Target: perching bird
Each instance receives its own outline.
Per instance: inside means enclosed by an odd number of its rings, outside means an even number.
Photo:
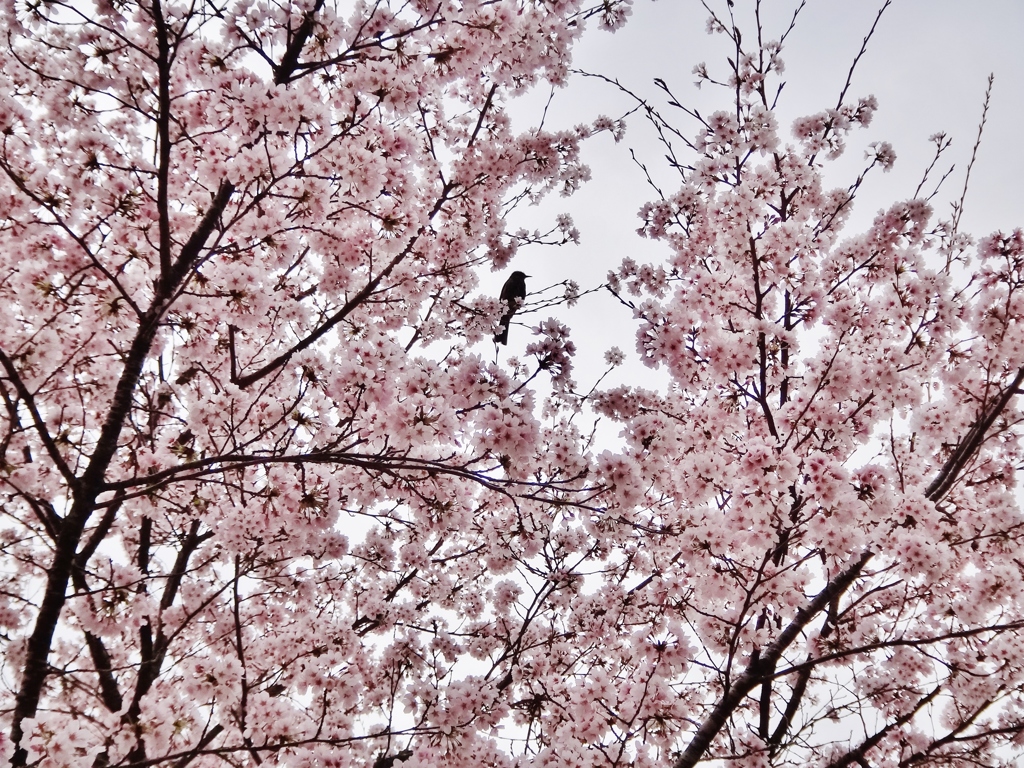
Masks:
[[[530,276],[520,271],[514,271],[505,282],[500,294],[500,300],[507,308],[500,321],[501,329],[494,337],[495,343],[507,344],[508,330],[511,320],[516,311],[524,305],[526,294],[525,278]]]

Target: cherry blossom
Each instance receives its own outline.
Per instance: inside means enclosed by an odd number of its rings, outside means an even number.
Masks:
[[[995,233],[974,245],[953,219],[940,221],[930,201],[917,198],[888,204],[862,234],[843,229],[867,174],[890,169],[896,152],[884,141],[868,146],[864,170],[849,187],[829,190],[823,182],[825,165],[842,154],[879,107],[874,97],[847,98],[848,82],[837,106],[795,121],[786,139],[772,114],[782,49],[759,23],[742,30],[730,2],[708,24],[730,42],[728,66],[695,69],[701,83],[723,89],[725,109],[702,117],[659,81],[674,112],[645,109],[680,180],[676,189],[650,184],[657,197],[640,210],[640,235],[665,244],[666,263],[643,266],[628,258],[609,275],[609,286],[639,322],[636,350],[642,363],[667,371],[672,383],[661,393],[623,387],[596,395],[593,407],[620,425],[625,451],[598,456],[599,472],[613,493],[598,532],[609,551],[607,582],[631,586],[618,626],[656,638],[669,621],[680,623],[692,666],[667,678],[672,710],[644,709],[600,694],[610,716],[670,734],[655,752],[656,762],[681,768],[714,759],[738,765],[997,765],[1019,760],[1023,659],[987,649],[1017,644],[1022,626],[1019,473],[1024,340],[1019,335],[1020,231]],[[642,764],[639,729],[593,733],[605,754],[620,744]],[[617,654],[600,662],[601,676],[639,682],[631,661]],[[689,117],[692,133],[669,117]],[[938,153],[949,147],[944,136],[936,136]]]
[[[570,385],[572,347],[565,329],[552,320],[525,374],[485,362],[469,346],[491,335],[501,308],[478,295],[480,269],[505,267],[519,244],[504,222],[508,199],[576,189],[588,176],[577,145],[595,129],[514,131],[506,109],[511,99],[541,82],[564,83],[572,44],[589,24],[615,29],[628,16],[628,2],[240,2],[221,4],[12,3],[5,6],[0,155],[5,300],[10,309],[0,334],[3,410],[2,627],[7,687],[2,754],[15,765],[211,764],[220,761],[307,764],[442,759],[458,747],[504,760],[507,752],[491,732],[507,720],[521,645],[540,618],[516,616],[534,582],[495,581],[556,546],[585,551],[586,543],[558,510],[586,505],[598,495],[577,428],[563,416],[540,422],[534,380],[553,382],[558,398]],[[566,216],[551,229],[566,243],[580,236]]]
[[[564,129],[514,126],[508,104],[535,86],[567,83],[572,45],[588,27],[616,28],[628,18],[626,0],[180,3],[9,3],[3,10],[8,37],[0,56],[0,289],[8,310],[0,325],[1,641],[4,645],[3,757],[16,766],[270,765],[461,766],[689,766],[715,760],[737,765],[994,765],[1020,756],[1024,706],[1020,394],[1024,379],[1024,237],[1018,229],[974,240],[930,198],[888,201],[862,233],[846,229],[864,180],[896,162],[889,143],[873,143],[854,182],[831,189],[824,173],[883,105],[849,93],[793,124],[775,111],[785,34],[773,41],[759,14],[743,31],[728,2],[707,25],[726,45],[725,63],[695,69],[704,87],[721,90],[720,108],[702,116],[659,81],[678,124],[653,107]],[[487,348],[504,307],[479,289],[483,270],[508,268],[524,248],[581,238],[569,215],[533,231],[510,224],[515,203],[577,190],[589,177],[580,144],[606,130],[617,140],[643,117],[658,129],[678,180],[641,208],[639,234],[662,246],[661,263],[624,259],[599,289],[568,279],[521,316],[600,295],[633,313],[636,356],[614,347],[604,359],[618,374],[643,365],[666,373],[665,388],[577,384],[576,336],[555,312],[535,320],[520,357],[494,361]]]

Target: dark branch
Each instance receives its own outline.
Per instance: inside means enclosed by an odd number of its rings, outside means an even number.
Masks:
[[[1006,408],[1012,398],[1019,392],[1024,379],[1024,367],[1021,367],[1012,382],[1003,390],[990,407],[974,424],[965,437],[958,445],[925,492],[927,498],[935,502],[940,501],[955,484],[964,468],[976,454],[985,440],[989,429],[999,416]]]
[[[724,693],[718,704],[697,730],[687,748],[675,763],[674,768],[693,768],[703,757],[715,737],[744,699],[767,675],[772,673],[783,653],[805,628],[807,624],[836,598],[847,590],[860,574],[873,553],[865,552],[835,578],[805,607],[798,610],[794,618],[773,642],[766,646]]]

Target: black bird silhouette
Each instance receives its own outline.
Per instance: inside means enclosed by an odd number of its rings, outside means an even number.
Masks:
[[[500,294],[500,300],[507,308],[500,321],[501,329],[494,337],[495,343],[507,344],[508,331],[511,320],[516,311],[524,305],[526,294],[525,278],[530,276],[520,271],[514,271],[505,282]]]

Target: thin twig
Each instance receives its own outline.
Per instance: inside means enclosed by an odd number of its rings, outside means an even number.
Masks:
[[[983,102],[983,108],[976,139],[972,149],[972,154],[966,170],[963,189],[959,202],[954,205],[954,210],[951,235],[955,235],[958,231],[960,222],[963,212],[971,174],[978,152],[987,118],[994,78],[994,74],[989,73],[987,85]]]

